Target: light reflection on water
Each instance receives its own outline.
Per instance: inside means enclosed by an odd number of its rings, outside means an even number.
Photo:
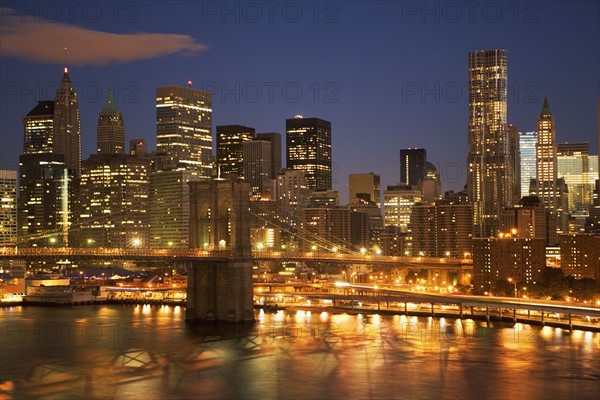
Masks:
[[[392,316],[316,313],[308,311],[267,313],[257,312],[257,323],[253,325],[186,324],[181,307],[147,306],[97,306],[66,308],[15,307],[3,309],[0,356],[0,397],[60,399],[73,398],[138,398],[147,400],[157,398],[275,399],[282,398],[334,399],[375,398],[596,398],[600,390],[600,334],[556,328],[479,322],[468,319],[460,320]]]

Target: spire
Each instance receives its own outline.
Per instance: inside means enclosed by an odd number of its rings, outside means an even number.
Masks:
[[[102,112],[103,113],[117,114],[119,111],[118,107],[115,101],[114,102],[113,90],[112,85],[109,85],[108,90],[108,96],[107,100],[104,105]]]
[[[547,97],[545,97],[541,113],[540,112],[540,116],[551,116],[552,114],[552,113],[549,107]]]

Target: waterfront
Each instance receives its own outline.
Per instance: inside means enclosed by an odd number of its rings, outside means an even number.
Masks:
[[[257,323],[251,326],[200,324],[185,324],[183,308],[175,306],[100,305],[69,308],[13,307],[2,309],[1,364],[2,395],[8,398],[64,399],[69,398],[214,398],[218,399],[337,398],[545,398],[596,398],[600,390],[600,334],[556,328],[479,321],[397,316],[361,315],[356,316],[300,311],[265,314],[257,311]]]

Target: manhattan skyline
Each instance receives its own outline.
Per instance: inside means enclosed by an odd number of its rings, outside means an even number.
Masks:
[[[549,99],[556,121],[556,142],[589,141],[592,155],[597,147],[597,109],[599,78],[599,5],[591,2],[565,2],[508,4],[489,2],[469,13],[468,5],[456,2],[454,9],[437,2],[423,3],[419,2],[381,3],[278,3],[272,12],[257,2],[262,16],[259,20],[244,3],[214,3],[186,4],[186,12],[171,10],[168,3],[119,3],[120,8],[94,2],[102,14],[92,18],[91,7],[68,8],[70,3],[59,3],[60,16],[39,2],[24,8],[20,3],[2,3],[3,29],[0,76],[2,81],[0,159],[3,169],[17,169],[23,141],[22,119],[40,100],[53,100],[65,60],[78,95],[81,118],[83,160],[96,151],[97,116],[106,101],[108,85],[113,85],[116,100],[125,122],[126,140],[144,138],[152,151],[156,148],[155,91],[159,86],[185,86],[189,80],[194,88],[213,92],[213,155],[216,151],[215,128],[219,125],[247,125],[259,132],[285,132],[285,121],[297,114],[325,119],[332,122],[333,188],[341,191],[342,199],[347,199],[348,175],[372,172],[382,176],[382,187],[400,182],[398,150],[410,147],[427,148],[428,158],[440,171],[444,190],[461,190],[466,182],[466,166],[468,111],[468,52],[496,48],[508,51],[508,122],[517,125],[522,132],[535,130],[544,97]],[[19,30],[34,25],[47,35],[48,42],[37,45]],[[153,48],[142,52],[149,47],[141,32],[152,34]],[[96,45],[94,50],[81,45],[86,38]],[[301,9],[301,17],[294,17],[293,9]],[[122,49],[131,42],[141,47]],[[162,18],[171,11],[177,18]],[[120,35],[117,42],[108,33]],[[500,9],[500,17],[491,12]]]

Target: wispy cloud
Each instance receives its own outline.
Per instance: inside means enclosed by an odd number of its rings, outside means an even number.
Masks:
[[[2,22],[0,26],[0,55],[17,57],[28,61],[63,64],[64,60],[64,47],[68,48],[68,63],[72,65],[95,65],[99,66],[116,63],[124,63],[158,57],[171,54],[193,55],[207,49],[205,45],[198,42],[189,35],[153,33],[135,33],[125,34],[97,31],[78,26],[40,20],[30,19],[23,21],[22,17],[15,14],[14,10],[7,8],[0,8],[0,15]]]

